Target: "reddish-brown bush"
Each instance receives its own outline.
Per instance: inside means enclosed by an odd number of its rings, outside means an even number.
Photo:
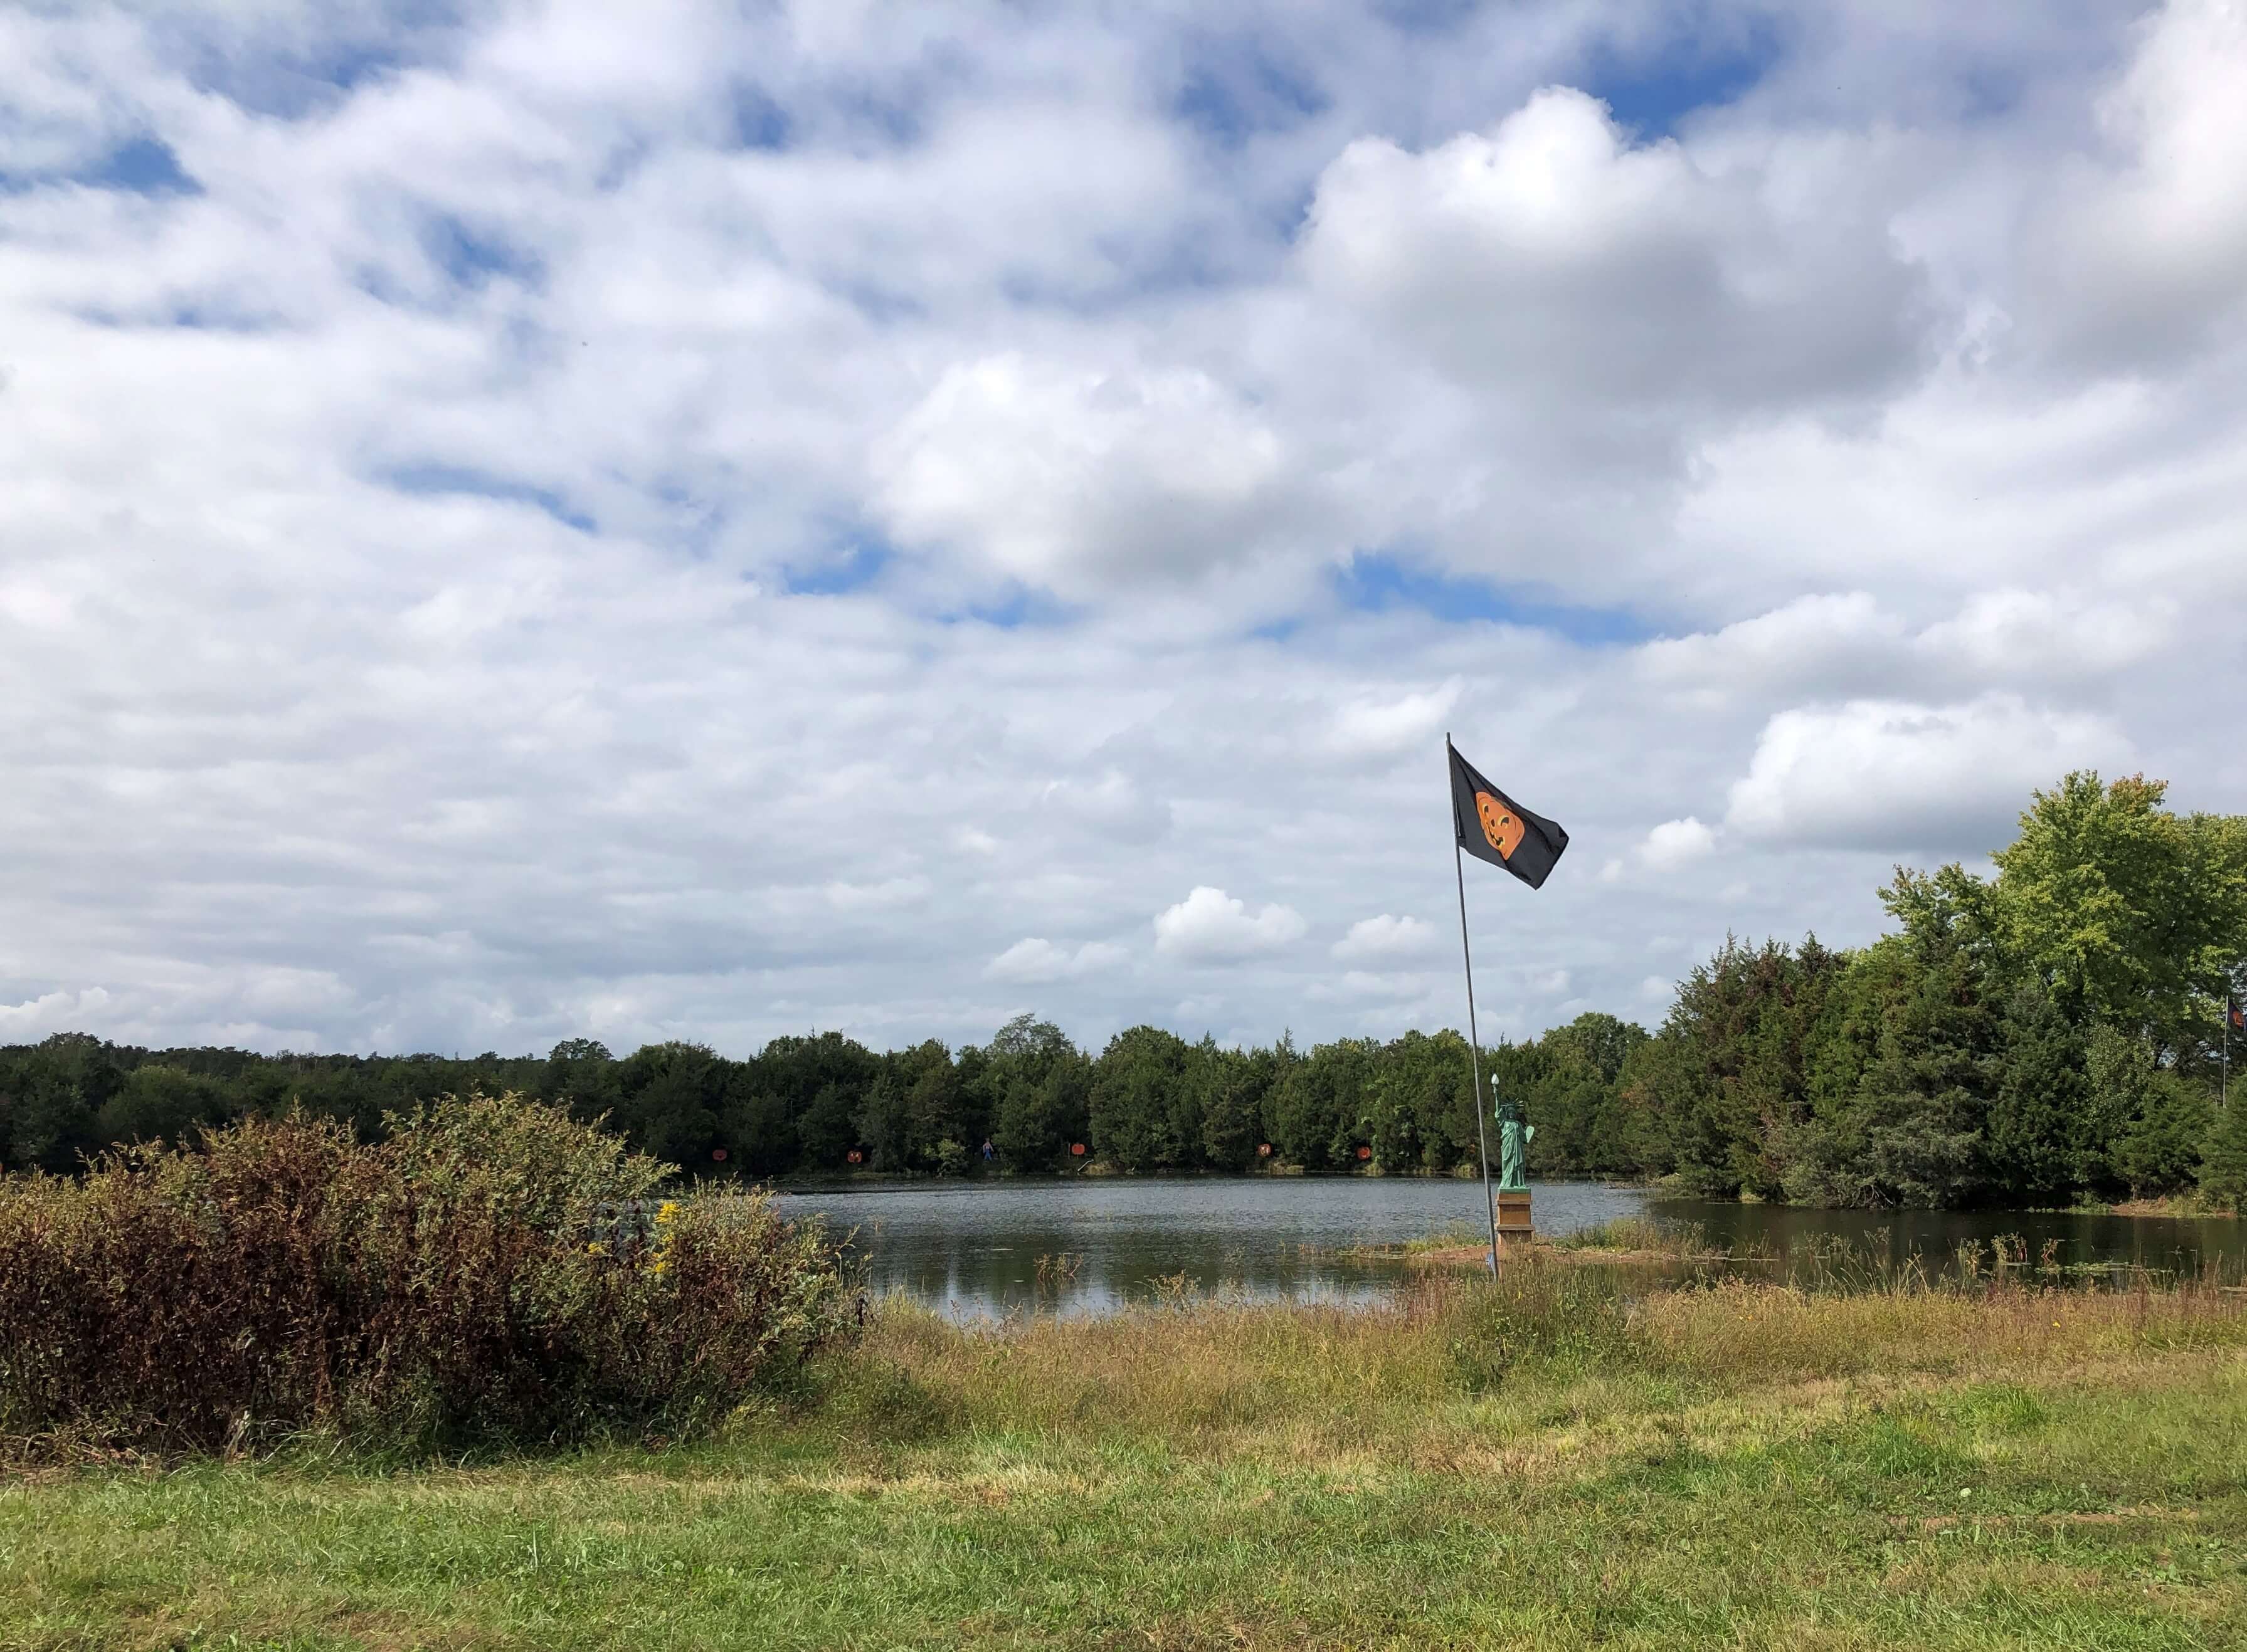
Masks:
[[[299,1118],[247,1122],[209,1134],[198,1151],[126,1150],[103,1157],[83,1178],[17,1177],[0,1184],[0,1435],[164,1449],[204,1449],[315,1427],[418,1440],[577,1438],[606,1425],[683,1427],[723,1411],[843,1329],[850,1292],[835,1248],[816,1225],[784,1222],[763,1194],[728,1193],[652,1203],[666,1168],[560,1112],[509,1097],[449,1101],[393,1121],[387,1139],[365,1146],[336,1124]]]

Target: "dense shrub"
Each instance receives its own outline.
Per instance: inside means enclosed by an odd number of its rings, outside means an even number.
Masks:
[[[651,1203],[668,1168],[560,1110],[509,1097],[443,1101],[391,1119],[386,1139],[368,1146],[332,1120],[247,1121],[208,1135],[200,1151],[134,1148],[104,1156],[78,1179],[35,1175],[0,1182],[0,1435],[157,1448],[208,1448],[313,1427],[413,1441],[574,1439],[607,1426],[691,1426],[791,1371],[846,1323],[850,1282],[819,1225],[783,1222],[764,1194],[734,1191]]]

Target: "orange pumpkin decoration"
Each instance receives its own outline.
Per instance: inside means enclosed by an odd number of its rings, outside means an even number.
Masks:
[[[1478,816],[1487,841],[1503,859],[1508,859],[1523,837],[1526,829],[1524,823],[1512,809],[1487,792],[1477,791],[1476,797]]]

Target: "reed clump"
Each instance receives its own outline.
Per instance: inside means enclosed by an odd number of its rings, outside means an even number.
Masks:
[[[1106,1319],[1067,1321],[1034,1314],[988,1327],[956,1327],[902,1295],[880,1303],[850,1382],[886,1383],[923,1415],[968,1431],[1164,1438],[1185,1450],[1261,1453],[1278,1437],[1318,1451],[1418,1432],[1464,1403],[1574,1383],[1788,1384],[1865,1377],[1954,1376],[2152,1359],[2176,1351],[2247,1352],[2247,1294],[2194,1281],[2051,1284],[2028,1273],[2003,1277],[1902,1273],[1847,1290],[1718,1271],[1689,1273],[1664,1262],[1587,1267],[1565,1256],[1533,1252],[1508,1262],[1497,1281],[1468,1273],[1412,1274],[1387,1302],[1372,1306],[1246,1305],[1170,1292],[1151,1307]]]
[[[406,1445],[570,1441],[612,1429],[690,1430],[792,1371],[852,1325],[850,1285],[835,1246],[818,1225],[783,1222],[765,1195],[734,1193],[654,1199],[670,1169],[561,1111],[511,1096],[448,1098],[390,1119],[386,1140],[363,1144],[336,1123],[298,1116],[246,1121],[209,1133],[196,1149],[126,1149],[103,1155],[76,1179],[32,1175],[0,1180],[0,1437],[12,1455],[236,1451],[312,1430]]]

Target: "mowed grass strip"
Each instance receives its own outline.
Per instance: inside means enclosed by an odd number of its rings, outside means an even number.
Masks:
[[[2247,1645],[2247,1314],[2218,1293],[1816,1295],[1758,1285],[1670,1293],[1560,1266],[1499,1296],[1479,1281],[1428,1280],[1390,1310],[1208,1307],[968,1334],[892,1304],[863,1347],[830,1362],[816,1403],[742,1416],[723,1438],[684,1449],[611,1448],[555,1457],[379,1470],[345,1453],[138,1471],[42,1471],[0,1488],[0,1644],[11,1648],[217,1646],[1328,1648],[1651,1646],[2194,1648]]]

